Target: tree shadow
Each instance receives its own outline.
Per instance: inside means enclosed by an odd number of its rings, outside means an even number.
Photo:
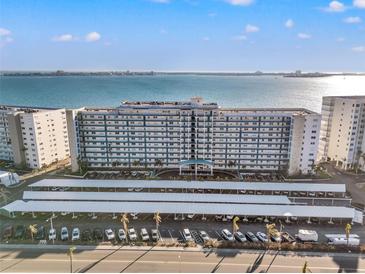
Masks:
[[[256,271],[257,269],[261,264],[266,253],[266,251],[265,251],[261,253],[257,256],[257,257],[252,265],[247,268],[246,272],[248,273],[252,273]]]

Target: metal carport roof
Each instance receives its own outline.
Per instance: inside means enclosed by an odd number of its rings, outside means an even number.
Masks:
[[[287,183],[265,182],[235,182],[213,181],[184,181],[178,180],[174,181],[166,180],[102,180],[80,179],[44,179],[38,182],[28,185],[32,187],[83,187],[92,188],[90,187],[99,188],[151,188],[192,189],[205,189],[244,190],[277,191],[294,191],[317,192],[333,192],[342,193],[346,192],[345,184],[312,183]]]
[[[290,216],[303,217],[336,218],[353,219],[355,213],[353,208],[320,206],[277,205],[237,204],[233,205],[227,204],[201,203],[177,203],[167,202],[163,203],[155,202],[129,202],[71,201],[66,202],[62,201],[27,201],[17,200],[1,208],[9,212],[52,212],[97,213],[119,213],[130,212],[147,213],[151,214],[157,212],[164,214],[178,214],[182,213],[214,215],[219,214],[228,215],[251,216],[267,216],[286,217]]]
[[[200,202],[223,203],[266,204],[291,204],[291,201],[285,196],[263,195],[255,195],[215,194],[173,193],[155,193],[115,192],[83,192],[65,191],[61,192],[57,191],[25,191],[23,194],[23,200],[79,200],[102,201],[148,201],[171,202]]]

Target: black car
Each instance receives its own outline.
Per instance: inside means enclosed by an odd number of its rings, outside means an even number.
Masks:
[[[38,225],[36,234],[34,238],[36,239],[34,240],[44,240],[45,238],[45,230],[44,226],[39,226]]]
[[[103,234],[101,229],[97,228],[95,230],[94,228],[93,234],[93,238],[96,240],[102,240],[103,238]]]
[[[24,239],[26,234],[26,229],[24,225],[19,225],[16,227],[15,234],[14,238],[17,239]]]
[[[250,232],[246,232],[246,233],[245,235],[248,240],[252,242],[259,242],[259,240],[255,235],[254,233]]]
[[[87,229],[83,231],[82,234],[81,239],[82,237],[82,241],[92,241],[92,237],[90,229]]]

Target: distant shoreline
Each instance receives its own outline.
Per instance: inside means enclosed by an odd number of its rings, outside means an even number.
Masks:
[[[143,72],[131,71],[117,71],[83,72],[58,71],[40,72],[42,71],[27,72],[21,72],[19,71],[15,72],[8,71],[10,72],[0,72],[0,76],[17,76],[40,77],[45,76],[43,77],[68,76],[151,76],[170,75],[211,76],[276,76],[294,78],[315,78],[319,77],[342,76],[365,76],[365,73],[322,73],[318,72],[312,73],[299,73],[271,72],[267,73],[258,71],[259,72],[191,72],[163,72],[147,71]]]

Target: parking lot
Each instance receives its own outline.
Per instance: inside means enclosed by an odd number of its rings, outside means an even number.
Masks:
[[[95,219],[85,214],[73,219],[71,215],[65,216],[60,215],[53,219],[53,226],[56,230],[57,238],[54,243],[95,244],[106,242],[110,244],[130,244],[129,242],[123,241],[117,241],[117,234],[119,229],[123,228],[119,215],[114,220],[111,215],[100,215]],[[186,227],[189,229],[193,239],[196,244],[203,244],[203,240],[199,235],[199,231],[205,231],[212,240],[224,241],[222,234],[222,229],[227,229],[232,232],[232,221],[217,221],[214,216],[203,216],[207,219],[202,221],[202,216],[194,216],[191,220],[186,218],[182,221],[180,216],[171,215],[162,215],[162,221],[159,226],[160,240],[167,243],[184,243],[183,231]],[[16,227],[22,225],[27,228],[32,224],[45,227],[45,234],[42,239],[34,240],[33,242],[48,240],[48,244],[53,243],[47,239],[51,225],[49,219],[50,215],[38,215],[36,219],[28,215],[12,219],[1,217],[1,241],[11,243],[32,242],[29,231],[23,239],[12,239],[7,240],[3,238],[3,232],[6,227],[12,226],[15,234]],[[333,225],[326,222],[308,224],[304,219],[290,224],[280,221],[282,224],[282,231],[287,232],[293,236],[301,229],[315,230],[318,234],[320,243],[326,243],[327,241],[325,234],[345,234],[345,223],[341,224],[337,222]],[[128,228],[135,228],[138,238],[137,242],[141,242],[140,232],[142,228],[146,228],[151,240],[151,229],[157,228],[152,215],[138,215],[136,219],[129,215],[129,221]],[[247,223],[243,223],[241,219],[238,223],[240,231],[244,234],[249,231],[254,233],[261,232],[266,233],[266,224],[261,220],[251,220]],[[70,236],[73,228],[77,227],[81,230],[80,240],[73,242],[70,239],[64,242],[60,241],[60,232],[62,227],[67,227]],[[359,235],[362,244],[365,238],[365,232],[362,227],[358,225],[354,225],[350,233]],[[109,241],[106,239],[105,230],[111,228],[116,234],[115,240]],[[85,230],[89,230],[92,237],[91,241],[82,239]],[[100,230],[102,235],[100,239],[94,240],[94,230]],[[280,230],[280,223],[276,220],[277,229]],[[177,218],[181,220],[175,220]]]

